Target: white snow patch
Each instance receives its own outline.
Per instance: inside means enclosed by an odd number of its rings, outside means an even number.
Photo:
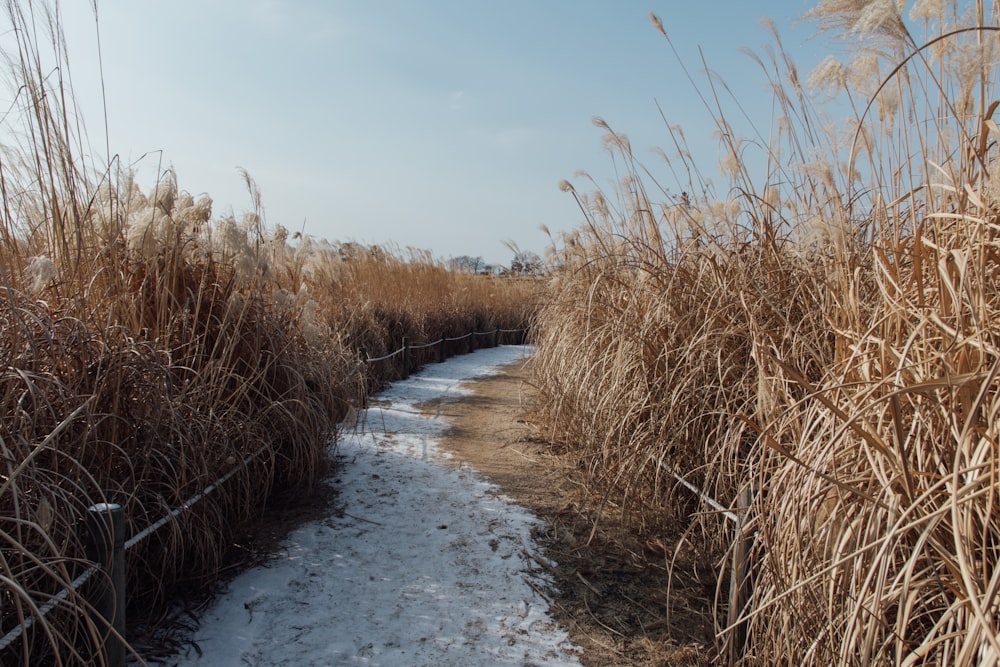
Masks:
[[[471,470],[444,465],[436,438],[448,427],[441,419],[420,414],[415,404],[467,394],[461,381],[491,374],[497,366],[513,362],[530,352],[525,346],[505,346],[480,351],[428,367],[410,379],[396,383],[375,397],[382,404],[358,413],[358,428],[343,437],[335,452],[344,462],[331,482],[339,491],[338,505],[344,514],[305,525],[288,536],[278,559],[237,577],[205,614],[194,638],[203,654],[190,650],[180,665],[374,665],[383,666],[452,665],[579,665],[579,650],[549,615],[546,600],[535,591],[549,583],[529,557],[541,558],[530,531],[539,521],[523,508],[511,503]]]

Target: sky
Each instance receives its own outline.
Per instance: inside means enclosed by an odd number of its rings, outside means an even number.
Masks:
[[[238,168],[246,169],[260,188],[267,222],[328,240],[430,250],[439,258],[467,255],[505,264],[513,255],[504,242],[541,254],[548,242],[541,225],[557,233],[578,226],[583,218],[571,195],[559,190],[563,178],[584,192],[592,187],[575,173],[586,170],[602,187],[613,187],[613,168],[592,118],[598,115],[629,138],[636,156],[654,170],[663,166],[651,149],[671,147],[657,102],[669,123],[681,126],[707,176],[715,177],[718,151],[711,121],[664,38],[649,23],[649,11],[657,13],[684,63],[702,86],[700,49],[710,67],[724,78],[749,114],[767,126],[771,111],[768,80],[742,49],[759,50],[772,39],[757,21],[766,15],[776,22],[786,46],[806,69],[826,54],[811,25],[794,23],[813,3],[808,0],[658,0],[610,2],[591,0],[208,0],[98,0],[96,24],[91,1],[62,1],[74,89],[97,163],[108,162],[106,150],[134,169],[147,190],[165,168],[174,168],[180,189],[212,196],[215,216],[253,207]]]

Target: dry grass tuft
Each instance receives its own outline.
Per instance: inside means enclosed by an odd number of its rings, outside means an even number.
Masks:
[[[857,109],[846,133],[828,128],[781,48],[759,61],[765,71],[783,73],[773,87],[779,115],[767,146],[765,175],[751,177],[742,147],[716,105],[725,170],[737,200],[720,199],[696,177],[676,185],[686,193],[675,198],[635,161],[627,144],[602,121],[625,177],[618,192],[574,193],[586,219],[580,229],[553,243],[552,258],[561,265],[538,319],[535,369],[544,397],[542,420],[547,437],[576,452],[603,497],[631,509],[630,527],[641,534],[697,529],[712,540],[721,583],[728,575],[732,528],[677,486],[670,473],[678,472],[732,508],[743,488],[755,494],[740,539],[751,539],[752,589],[743,617],[746,642],[740,664],[999,664],[998,609],[997,415],[1000,410],[998,239],[996,84],[996,7],[977,1],[944,8],[918,2],[906,16],[898,3],[822,2],[809,14],[857,43],[851,63],[826,62],[813,80]],[[679,131],[668,128],[679,150],[669,165],[676,174],[695,173]],[[738,635],[725,621],[726,587],[719,585],[719,649]]]
[[[88,569],[78,528],[88,505],[107,500],[126,507],[127,539],[153,524],[222,476],[231,473],[225,484],[128,551],[130,617],[155,617],[172,595],[215,579],[234,534],[255,522],[273,493],[308,489],[323,474],[340,419],[362,400],[367,385],[394,377],[392,369],[370,374],[360,359],[361,346],[373,355],[397,348],[403,335],[417,341],[481,330],[525,327],[531,317],[537,283],[448,272],[428,255],[403,256],[373,248],[290,237],[281,226],[270,227],[262,217],[261,192],[245,173],[252,209],[241,217],[212,218],[210,197],[187,194],[169,170],[145,193],[110,155],[101,169],[84,160],[56,5],[8,0],[2,7],[16,47],[5,57],[17,101],[3,123],[19,143],[5,148],[0,166],[0,357],[0,637],[30,617],[36,620],[25,637],[0,652],[3,664],[94,664],[104,630],[87,620],[86,603],[74,593],[43,621],[37,607]]]

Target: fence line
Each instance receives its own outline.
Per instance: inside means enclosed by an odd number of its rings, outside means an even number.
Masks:
[[[38,618],[42,619],[69,596],[70,591],[75,591],[82,586],[100,569],[98,565],[93,565],[72,581],[69,586],[62,589],[54,595],[44,604],[38,607]],[[7,633],[0,641],[0,652],[7,648],[32,626],[35,620],[36,615],[27,615],[24,620]]]
[[[245,457],[241,463],[233,466],[231,470],[188,499],[184,503],[126,541],[124,547],[126,551],[132,548],[185,511],[213,492],[222,484],[227,481],[241,469],[249,465],[251,461],[268,449],[270,445],[265,445],[252,454]]]
[[[428,343],[420,344],[410,344],[408,349],[414,350],[428,348],[433,346],[438,345],[444,341],[443,338],[436,341]]]
[[[386,360],[394,357],[400,354],[404,351],[404,348],[401,348],[387,355],[375,358],[369,358],[365,359],[366,363],[371,363]]]
[[[234,465],[232,469],[155,522],[132,537],[124,543],[124,550],[128,551],[155,532],[206,497],[262,453],[269,448],[265,446],[244,458],[240,464]],[[74,592],[87,583],[91,576],[101,568],[97,565],[93,565],[53,596],[43,605],[39,607],[37,616],[39,620],[43,619],[60,603],[67,599],[70,592]],[[0,641],[0,652],[5,649],[34,624],[36,615],[26,616],[23,622],[11,629]]]
[[[159,519],[124,542],[124,551],[130,550],[161,528],[175,519],[213,492],[270,447],[266,445],[244,458],[240,464],[234,465],[232,469]],[[92,565],[68,585],[50,597],[46,603],[37,608],[37,614],[28,615],[16,626],[0,639],[0,651],[5,650],[36,622],[36,615],[38,620],[44,619],[50,612],[69,597],[70,592],[75,592],[89,581],[94,574],[102,568],[98,565]],[[475,335],[488,335],[496,333],[525,333],[525,329],[498,329],[488,332],[470,332],[462,336],[454,338],[443,337],[434,342],[417,345],[406,343],[400,348],[382,357],[363,359],[367,364],[387,360],[413,349],[421,349],[439,345],[447,341],[463,340]]]
[[[504,329],[498,328],[496,329],[482,332],[478,331],[472,331],[457,337],[448,337],[444,336],[434,341],[416,344],[412,343],[404,342],[403,346],[383,356],[371,358],[365,357],[364,360],[367,363],[373,363],[387,360],[401,354],[406,354],[408,350],[416,350],[428,348],[440,345],[446,342],[455,342],[477,336],[484,336],[508,333],[526,333],[527,329]]]
[[[740,535],[746,523],[746,514],[752,502],[752,492],[750,488],[744,488],[739,495],[736,512],[727,508],[677,473],[665,467],[661,461],[657,460],[657,466],[695,494],[704,502],[735,524],[731,560],[730,588],[728,603],[728,615],[726,627],[734,631],[727,642],[726,651],[729,664],[736,664],[743,653],[746,641],[746,621],[741,619],[749,598],[752,585],[752,577],[750,573],[750,545],[754,539],[750,534],[740,539]]]
[[[666,468],[661,461],[656,461],[659,468],[671,475],[674,479],[694,493],[703,501],[718,512],[727,519],[735,523],[739,524],[740,520],[737,514],[723,505],[713,498],[707,495],[700,489],[677,473]]]

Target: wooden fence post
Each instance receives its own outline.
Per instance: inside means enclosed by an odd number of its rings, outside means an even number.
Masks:
[[[410,373],[410,345],[409,338],[404,336],[402,339],[402,362],[404,377],[409,377]]]
[[[753,496],[752,489],[748,486],[739,493],[736,513],[737,519],[734,534],[727,626],[734,628],[728,642],[728,656],[730,664],[736,664],[743,654],[747,635],[746,621],[740,619],[745,609],[752,591],[752,576],[750,570],[750,552],[752,541],[752,535],[742,535],[747,520]]]
[[[98,631],[104,633],[103,651],[108,667],[125,667],[125,645],[124,640],[126,624],[125,608],[126,602],[124,540],[124,511],[121,505],[113,503],[99,503],[88,508],[86,551],[87,558],[97,563],[102,569],[92,578],[87,597],[89,603],[93,608],[93,619]]]
[[[475,347],[475,338],[476,334],[473,330],[468,337],[468,345],[467,352],[470,353],[474,351]]]
[[[362,364],[364,369],[363,384],[364,385],[363,394],[361,398],[361,405],[362,409],[368,409],[368,402],[369,380],[371,376],[368,359],[370,358],[367,348],[365,346],[361,346],[359,351]]]
[[[492,346],[495,347],[499,346],[500,342],[500,327],[496,327],[493,336]]]
[[[446,346],[446,341],[444,336],[442,334],[438,347],[438,359],[439,363],[443,363],[447,359]]]

